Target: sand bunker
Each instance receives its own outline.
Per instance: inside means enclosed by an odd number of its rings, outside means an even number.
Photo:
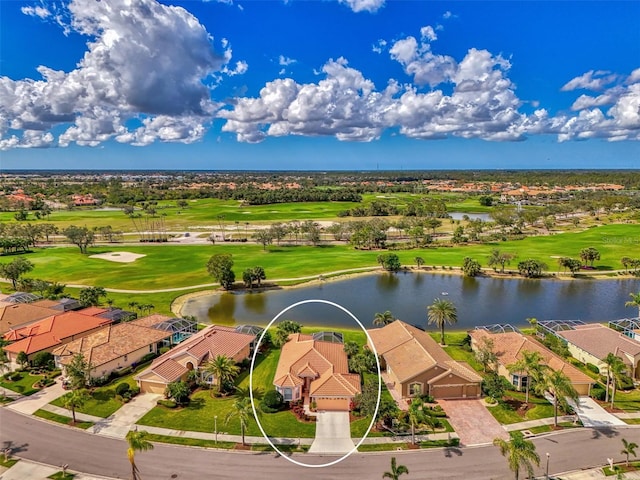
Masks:
[[[147,256],[143,254],[137,254],[129,252],[107,252],[107,253],[91,255],[90,258],[97,258],[110,261],[122,263],[130,263],[135,261],[139,258]]]

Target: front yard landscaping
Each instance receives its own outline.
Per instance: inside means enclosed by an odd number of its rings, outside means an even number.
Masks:
[[[26,371],[22,371],[20,372],[14,372],[15,380],[8,380],[3,377],[0,381],[0,386],[6,388],[22,395],[29,396],[41,390],[41,387],[35,387],[34,385],[42,380],[46,375],[38,375],[32,374]]]
[[[123,405],[122,401],[116,398],[116,386],[121,383],[127,383],[132,387],[137,387],[137,384],[133,377],[148,365],[146,364],[137,367],[135,371],[125,376],[117,378],[112,381],[108,384],[101,387],[97,387],[90,390],[90,398],[82,407],[77,409],[77,412],[104,418],[109,417]],[[59,398],[51,402],[52,405],[64,408],[63,399]]]
[[[44,410],[40,409],[34,413],[34,416],[66,425],[70,425],[85,430],[94,425],[94,423],[90,422],[76,422],[74,425],[71,417],[69,417]]]
[[[502,424],[511,424],[526,421],[552,417],[554,416],[553,406],[545,398],[537,397],[530,393],[529,398],[529,406],[525,410],[525,392],[507,391],[504,398],[497,406],[487,407],[491,414]]]

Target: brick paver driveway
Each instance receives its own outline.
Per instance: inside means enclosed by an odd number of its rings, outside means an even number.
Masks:
[[[438,404],[440,404],[448,416],[448,420],[459,436],[461,444],[466,446],[473,445],[491,443],[497,437],[508,439],[509,435],[493,416],[489,413],[482,400],[474,399],[472,400],[438,400]]]

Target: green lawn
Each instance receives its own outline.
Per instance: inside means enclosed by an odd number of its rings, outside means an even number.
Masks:
[[[45,419],[49,420],[66,425],[70,425],[72,421],[72,417],[61,415],[51,412],[45,410],[39,409],[33,414],[36,416]],[[93,422],[83,422],[77,421],[74,426],[85,430],[94,425]]]
[[[138,386],[133,377],[148,365],[138,366],[135,372],[115,380],[109,384],[101,387],[97,387],[93,392],[90,399],[82,407],[77,409],[78,412],[104,418],[108,417],[121,407],[123,403],[115,398],[116,394],[115,389],[117,385],[124,382],[133,387]],[[51,402],[52,405],[64,407],[62,398],[58,398]]]
[[[184,437],[178,437],[148,433],[147,439],[152,442],[167,443],[179,445],[194,446],[209,448],[231,449],[235,448],[236,444],[235,442],[227,442],[192,438]]]
[[[529,407],[524,416],[521,416],[515,411],[503,403],[493,407],[487,407],[491,414],[502,424],[511,424],[536,419],[553,417],[554,414],[553,407],[547,400],[530,394],[529,399]],[[525,392],[508,391],[506,396],[524,402],[525,398]],[[559,410],[559,415],[563,414]]]
[[[347,245],[299,246],[269,246],[265,252],[261,246],[253,244],[231,245],[217,244],[192,246],[158,245],[92,247],[90,254],[112,251],[127,251],[147,255],[131,263],[116,263],[81,255],[76,247],[41,248],[25,256],[36,266],[31,276],[66,283],[79,283],[106,287],[142,290],[192,286],[212,282],[204,267],[213,253],[232,253],[236,273],[256,265],[263,266],[269,279],[313,276],[335,270],[372,266],[376,266],[377,251],[356,250]],[[615,239],[633,236],[637,225],[626,224],[602,226],[581,232],[528,238],[518,241],[511,241],[489,244],[409,250],[397,252],[403,265],[412,265],[416,256],[424,257],[427,265],[461,266],[464,256],[470,256],[485,264],[492,248],[515,253],[522,259],[531,257],[546,262],[553,271],[559,269],[552,256],[577,256],[581,248],[591,246],[598,248],[602,258],[595,266],[600,270],[620,269],[619,259],[628,253],[626,244]]]
[[[47,477],[48,479],[57,480],[70,480],[74,478],[75,478],[75,474],[68,473],[64,473],[61,471],[59,471]]]
[[[628,391],[623,391],[617,390],[615,397],[615,407],[619,408],[627,412],[636,412],[640,411],[640,389],[636,388]]]
[[[0,386],[21,394],[27,396],[31,395],[41,390],[39,388],[34,388],[33,385],[37,382],[43,378],[43,375],[33,375],[26,372],[21,372],[22,376],[20,380],[10,381],[2,379],[0,382]]]

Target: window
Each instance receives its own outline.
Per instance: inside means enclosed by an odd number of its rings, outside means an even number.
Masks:
[[[292,401],[293,399],[293,393],[291,388],[284,388],[282,392],[281,392],[283,396],[284,401]]]
[[[153,351],[153,345],[149,345],[149,352],[152,353]]]
[[[128,355],[124,355],[124,360],[125,362],[128,361]]]
[[[409,395],[412,396],[418,396],[422,394],[422,384],[417,382],[409,385]]]
[[[520,384],[520,377],[517,375],[512,375],[512,383],[515,387],[519,388]]]
[[[520,387],[524,389],[525,388],[527,387],[528,382],[528,378],[527,376],[523,376],[522,378],[521,376],[521,383]]]

